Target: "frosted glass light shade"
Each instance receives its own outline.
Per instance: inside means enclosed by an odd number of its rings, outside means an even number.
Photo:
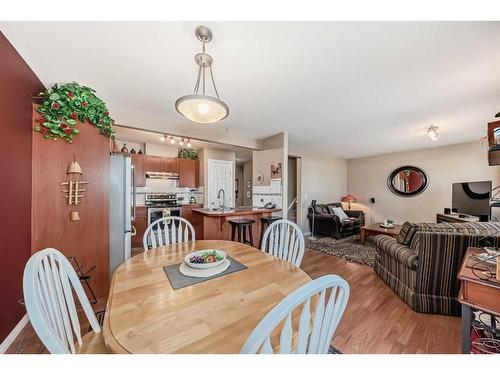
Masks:
[[[180,98],[175,102],[175,107],[178,112],[185,117],[197,123],[208,124],[222,120],[228,116],[229,112],[228,106],[222,101],[214,97],[203,95],[188,95]]]

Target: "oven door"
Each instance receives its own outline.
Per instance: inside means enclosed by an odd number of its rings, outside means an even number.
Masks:
[[[148,226],[157,220],[163,218],[167,218],[173,216],[179,216],[180,218],[181,211],[179,207],[172,207],[170,208],[148,208]],[[171,221],[166,220],[167,231],[170,231],[171,225]],[[163,232],[165,230],[165,223],[160,223],[159,225]],[[148,237],[148,247],[151,248],[151,243]],[[156,235],[156,227],[152,230]]]
[[[178,207],[173,207],[169,208],[163,207],[161,207],[156,208],[148,208],[148,225],[150,225],[157,220],[163,218],[167,218],[171,216],[175,216],[180,217],[181,213],[180,208]],[[160,225],[162,229],[164,228],[164,224],[162,222]],[[169,225],[169,222],[167,222],[167,225]]]

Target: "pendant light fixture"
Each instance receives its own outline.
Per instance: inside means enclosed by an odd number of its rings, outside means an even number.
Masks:
[[[203,26],[198,26],[195,30],[195,35],[198,40],[202,42],[202,52],[195,55],[195,63],[199,66],[196,83],[194,89],[193,94],[180,97],[175,103],[175,107],[178,112],[185,117],[195,122],[203,124],[209,124],[217,122],[226,118],[229,113],[229,107],[220,98],[215,83],[212,67],[213,60],[211,56],[205,53],[205,44],[211,41],[213,37],[211,30],[207,27]],[[210,96],[206,94],[206,77],[209,73],[215,96]]]

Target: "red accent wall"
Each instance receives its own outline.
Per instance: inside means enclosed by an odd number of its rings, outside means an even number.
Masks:
[[[0,196],[0,342],[4,340],[26,312],[24,307],[15,302],[22,297],[22,277],[25,263],[31,254],[31,205],[32,183],[32,106],[30,95],[42,91],[45,87],[1,32],[0,33],[0,150],[1,155],[0,168],[1,177]]]

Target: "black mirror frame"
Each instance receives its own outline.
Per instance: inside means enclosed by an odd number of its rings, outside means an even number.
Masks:
[[[413,197],[420,194],[425,191],[428,185],[428,177],[426,173],[420,168],[413,166],[403,166],[394,170],[389,176],[387,180],[388,187],[394,194],[403,197]],[[416,190],[412,192],[402,192],[398,190],[392,185],[392,181],[397,174],[404,170],[408,170],[409,169],[413,170],[419,173],[422,177],[422,185]]]

